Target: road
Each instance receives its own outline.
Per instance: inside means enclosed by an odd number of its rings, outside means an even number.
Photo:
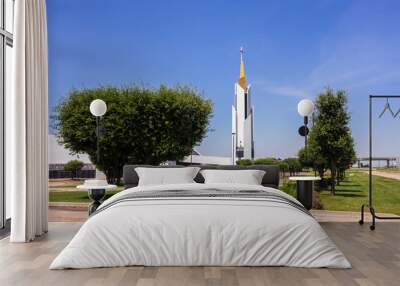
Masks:
[[[372,173],[374,175],[375,175],[379,176],[393,179],[400,180],[400,173],[393,172],[389,172],[373,170]],[[363,171],[363,172],[368,174],[368,171]]]

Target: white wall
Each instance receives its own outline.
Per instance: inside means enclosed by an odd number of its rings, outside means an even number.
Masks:
[[[237,131],[236,129],[237,135],[237,146],[240,147],[244,147],[245,142],[244,137],[244,129],[245,111],[245,94],[243,89],[237,82],[236,85],[236,105],[237,103],[236,110],[237,114],[236,121]]]

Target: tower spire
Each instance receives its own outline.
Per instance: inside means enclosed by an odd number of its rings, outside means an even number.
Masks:
[[[237,159],[254,159],[254,126],[253,121],[254,115],[251,103],[250,84],[247,83],[245,73],[243,56],[244,52],[242,46],[240,49],[240,71],[239,78],[235,84],[235,99],[232,108],[232,163],[235,164]]]
[[[239,85],[244,89],[246,89],[247,88],[247,84],[245,76],[244,65],[243,56],[244,50],[242,46],[240,49],[240,70],[239,81]]]

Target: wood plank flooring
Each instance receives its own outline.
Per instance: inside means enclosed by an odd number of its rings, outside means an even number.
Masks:
[[[88,216],[88,208],[87,204],[55,203],[51,203],[48,214],[48,218],[50,222],[83,222],[87,220]],[[319,222],[357,222],[360,218],[360,212],[334,211],[322,210],[318,210],[312,209],[311,212],[314,218]],[[366,222],[371,222],[371,214],[367,211],[364,218]],[[382,213],[377,213],[377,215],[382,217],[387,216],[398,216],[394,214]]]
[[[104,285],[169,286],[192,285],[210,286],[215,285],[239,286],[288,285],[380,285],[385,286],[400,285],[400,222],[378,222],[376,232],[370,232],[368,225],[360,226],[356,223],[344,222],[326,222],[321,224],[352,264],[353,268],[348,270],[338,269],[314,269],[279,267],[138,267],[108,268],[81,270],[48,270],[48,266],[54,258],[70,240],[82,224],[81,222],[55,222],[50,224],[50,231],[46,236],[28,244],[10,244],[7,238],[0,241],[0,286],[35,285],[69,286],[78,285]]]

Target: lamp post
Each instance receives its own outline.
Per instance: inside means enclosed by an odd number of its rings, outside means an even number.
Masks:
[[[90,107],[90,111],[92,115],[96,117],[96,132],[97,146],[96,155],[97,159],[97,163],[99,163],[100,157],[99,139],[100,133],[100,126],[99,121],[100,117],[104,115],[105,114],[107,110],[107,106],[105,102],[100,99],[96,99],[91,102]]]
[[[309,116],[313,113],[314,109],[314,104],[311,100],[307,99],[302,99],[298,104],[297,108],[298,112],[304,119],[304,125],[300,127],[298,131],[300,135],[305,137],[305,152],[307,156],[307,136],[309,132],[309,130],[307,126],[308,122],[308,116]]]

